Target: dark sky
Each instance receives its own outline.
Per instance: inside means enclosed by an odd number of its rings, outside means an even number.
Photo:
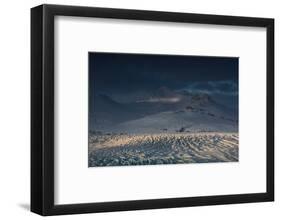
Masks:
[[[109,53],[99,53],[93,52],[89,54],[89,80],[90,92],[101,93],[110,93],[123,94],[132,93],[138,91],[151,91],[159,88],[165,86],[173,90],[185,89],[197,91],[214,91],[220,93],[230,94],[238,92],[238,58],[195,56],[161,55]]]

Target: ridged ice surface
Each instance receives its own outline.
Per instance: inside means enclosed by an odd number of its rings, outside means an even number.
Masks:
[[[150,134],[146,135],[144,134],[130,135],[126,134],[118,135],[111,134],[105,135],[100,135],[92,134],[89,138],[89,167],[104,166],[140,165],[172,164],[193,163],[224,162],[234,162],[238,161],[238,133],[206,133],[177,133]]]

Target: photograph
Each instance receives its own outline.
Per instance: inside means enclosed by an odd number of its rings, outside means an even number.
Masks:
[[[60,5],[48,4],[32,5],[30,12],[30,28],[9,28],[13,31],[28,30],[30,62],[26,62],[30,68],[28,101],[20,98],[18,90],[8,101],[16,106],[8,109],[17,109],[20,101],[29,104],[26,115],[30,117],[29,129],[30,135],[24,135],[30,143],[30,164],[25,164],[28,169],[24,177],[30,176],[30,188],[23,185],[30,198],[30,211],[43,216],[63,215],[190,207],[191,216],[198,216],[198,207],[193,213],[193,207],[233,204],[259,203],[257,216],[268,216],[268,209],[261,211],[262,202],[273,202],[275,198],[274,152],[275,136],[275,103],[274,56],[275,46],[274,35],[278,8],[267,3],[259,8],[266,8],[267,13],[259,14],[249,10],[231,13],[225,7],[219,10],[204,10],[214,4],[202,4],[198,7],[188,6],[186,11],[180,8],[162,12],[162,4],[140,8],[127,5],[103,5]],[[235,219],[244,218],[246,212],[233,212]],[[15,64],[14,52],[10,47],[6,54],[13,54],[11,62]],[[27,56],[18,56],[16,63],[27,60]],[[10,144],[16,132],[12,129],[11,138],[7,139]],[[18,203],[23,211],[28,203]],[[21,75],[23,65],[16,65]],[[24,34],[13,34],[25,40]],[[9,119],[7,127],[15,128]],[[278,209],[272,209],[269,213],[275,215]],[[28,10],[20,14],[25,19]],[[23,138],[17,138],[21,147]],[[19,116],[26,125],[26,118]],[[267,208],[276,206],[267,203]],[[14,212],[8,209],[7,216]],[[27,154],[25,148],[22,153],[16,155]],[[251,210],[245,217],[253,215]],[[17,171],[19,162],[14,164]],[[17,161],[7,157],[12,162]],[[15,81],[22,84],[22,80]]]
[[[239,57],[222,57],[200,56],[143,54],[113,53],[89,52],[89,136],[88,163],[89,167],[173,164],[224,162],[239,162],[238,105],[238,73]]]
[[[7,36],[13,40],[13,44],[19,44],[16,56],[10,46],[5,54],[12,55],[11,64],[7,63],[7,70],[17,67],[13,74],[3,74],[13,79],[13,84],[2,81],[8,86],[3,94],[14,94],[6,105],[13,116],[22,121],[21,138],[15,138],[15,127],[9,116],[4,129],[11,128],[11,135],[7,137],[6,149],[16,150],[8,144],[28,147],[30,141],[30,149],[10,154],[4,164],[15,163],[13,174],[19,167],[27,167],[26,172],[15,172],[30,181],[20,181],[31,185],[23,184],[3,196],[6,200],[17,201],[17,213],[14,206],[7,207],[5,216],[23,216],[23,212],[47,216],[110,212],[181,208],[188,207],[188,216],[198,216],[198,208],[210,210],[211,206],[228,205],[221,215],[223,219],[231,212],[233,219],[251,218],[254,212],[258,216],[275,216],[279,211],[273,203],[264,204],[275,200],[275,148],[275,93],[274,64],[276,18],[280,18],[276,5],[266,2],[258,8],[267,13],[259,13],[244,1],[233,3],[243,10],[232,13],[220,4],[220,10],[211,9],[215,3],[194,5],[189,3],[185,10],[173,2],[168,6],[162,3],[144,6],[122,5],[59,5],[53,4],[29,5],[17,11],[15,18],[10,16],[14,23],[30,20],[28,28],[18,28],[12,24]],[[239,204],[244,210],[248,203],[257,203],[257,212],[231,211],[231,204]],[[9,109],[18,109],[23,103],[28,105],[23,117]],[[22,79],[25,63],[30,71],[26,84]],[[28,93],[25,99],[19,97],[26,88]],[[210,212],[203,212],[202,219],[210,217]],[[14,40],[11,36],[19,36],[22,40]],[[30,47],[23,42],[30,38]],[[12,197],[22,195],[22,201]],[[27,36],[16,32],[25,30]],[[218,217],[215,206],[213,216]],[[30,164],[21,159],[29,158]],[[14,174],[16,183],[20,177]],[[21,187],[25,189],[24,194],[20,191]],[[164,211],[159,211],[161,219]]]

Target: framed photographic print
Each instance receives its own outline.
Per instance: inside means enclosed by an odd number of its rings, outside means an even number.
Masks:
[[[274,201],[274,20],[270,18],[259,18],[152,11],[51,5],[42,5],[31,9],[31,211],[43,215],[53,215],[163,208]]]

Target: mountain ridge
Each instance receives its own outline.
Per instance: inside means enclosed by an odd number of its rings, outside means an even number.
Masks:
[[[194,93],[179,91],[173,91],[166,87],[160,87],[159,89],[151,93],[150,97],[140,98],[134,102],[122,103],[115,100],[108,95],[103,94],[94,96],[94,101],[90,106],[92,114],[90,114],[90,130],[98,130],[104,132],[141,133],[149,132],[154,133],[158,133],[163,131],[180,132],[186,131],[190,132],[209,131],[238,131],[238,113],[235,109],[231,109],[215,101],[210,94],[202,93]]]

